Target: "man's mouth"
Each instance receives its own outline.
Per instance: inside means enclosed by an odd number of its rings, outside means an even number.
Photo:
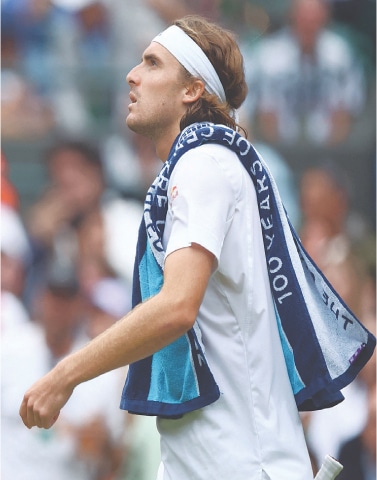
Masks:
[[[137,99],[134,93],[132,92],[130,92],[129,97],[132,105],[133,104],[137,102]]]

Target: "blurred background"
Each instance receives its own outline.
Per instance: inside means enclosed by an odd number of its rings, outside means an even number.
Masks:
[[[1,0],[1,136],[1,370],[1,479],[8,480],[154,480],[159,461],[159,445],[153,419],[128,415],[118,409],[126,369],[112,372],[79,387],[51,431],[26,430],[17,414],[24,391],[60,359],[82,345],[129,311],[134,250],[146,191],[161,166],[151,143],[125,128],[129,90],[125,75],[137,63],[152,38],[177,18],[189,13],[200,14],[234,31],[244,55],[249,94],[240,112],[241,123],[274,174],[288,213],[307,250],[362,322],[372,331],[376,331],[376,195],[376,3],[372,0],[75,0]],[[346,465],[339,479],[365,480],[376,479],[375,384],[375,356],[354,383],[345,389],[345,402],[329,410],[301,415],[315,472],[328,452]]]

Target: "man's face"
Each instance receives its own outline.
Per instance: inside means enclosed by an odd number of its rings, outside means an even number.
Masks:
[[[328,8],[323,0],[300,0],[295,2],[295,6],[292,13],[293,28],[294,28],[302,50],[307,53],[312,53],[319,35],[321,31],[325,26],[328,20],[328,14],[329,16]]]
[[[98,167],[91,165],[89,161],[82,157],[81,153],[73,149],[63,149],[55,153],[50,163],[50,173],[52,181],[66,203],[70,207],[72,212],[81,212],[86,210],[99,200],[104,188],[102,176]]]
[[[179,132],[179,123],[186,109],[185,105],[182,100],[186,91],[184,84],[183,68],[171,53],[158,43],[152,42],[143,55],[142,62],[130,71],[126,78],[130,86],[130,98],[131,102],[128,107],[129,111],[126,121],[129,128],[135,132],[156,140],[167,135],[172,135],[176,136]]]

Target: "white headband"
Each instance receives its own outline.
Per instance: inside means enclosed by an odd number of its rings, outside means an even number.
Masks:
[[[169,27],[152,40],[164,46],[186,69],[192,75],[200,78],[205,82],[206,90],[211,94],[216,94],[220,100],[224,103],[226,102],[226,97],[224,89],[218,76],[213,66],[203,51],[182,29],[175,25]]]

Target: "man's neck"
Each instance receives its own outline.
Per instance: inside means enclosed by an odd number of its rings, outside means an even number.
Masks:
[[[172,146],[176,138],[180,132],[179,127],[177,129],[165,134],[158,138],[154,140],[156,148],[156,152],[159,159],[163,162],[167,161]]]

